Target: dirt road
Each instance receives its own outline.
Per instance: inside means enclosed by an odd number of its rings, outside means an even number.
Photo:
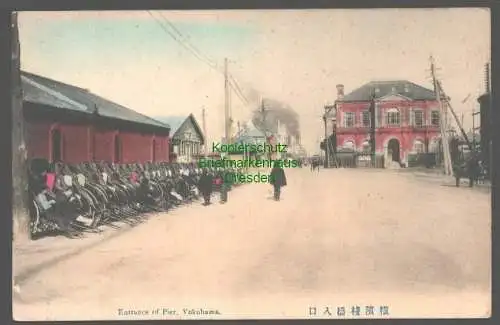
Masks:
[[[14,317],[19,320],[222,318],[240,318],[449,317],[486,317],[490,313],[491,226],[491,196],[483,191],[452,187],[453,180],[443,183],[383,170],[335,169],[312,173],[307,169],[286,170],[289,184],[283,191],[281,202],[272,201],[269,185],[251,184],[231,192],[228,204],[205,207],[198,204],[169,213],[153,216],[148,222],[113,237],[22,280],[20,298],[14,300]],[[54,242],[38,243],[48,249]],[[57,239],[58,245],[63,245],[68,239]],[[336,315],[341,309],[345,307],[345,315]]]

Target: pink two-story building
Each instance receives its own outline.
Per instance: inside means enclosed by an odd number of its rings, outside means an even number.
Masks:
[[[407,165],[408,154],[415,153],[433,152],[437,150],[440,136],[440,112],[434,91],[428,89],[411,82],[402,80],[403,81],[374,81],[366,84],[344,96],[344,85],[337,85],[336,127],[337,131],[337,147],[369,152],[370,148],[370,114],[369,110],[372,95],[375,99],[375,137],[377,154],[384,154],[386,162],[394,161]]]

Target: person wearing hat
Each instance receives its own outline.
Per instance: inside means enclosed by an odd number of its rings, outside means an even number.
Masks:
[[[274,161],[274,166],[270,174],[269,178],[269,182],[273,185],[274,191],[274,198],[277,202],[278,201],[280,200],[281,188],[282,187],[287,185],[286,176],[284,170],[282,166],[282,162],[278,161]]]
[[[204,168],[202,172],[202,174],[199,180],[198,185],[199,191],[201,192],[204,199],[204,205],[206,206],[210,204],[211,195],[212,193],[213,183],[213,179],[206,168]]]

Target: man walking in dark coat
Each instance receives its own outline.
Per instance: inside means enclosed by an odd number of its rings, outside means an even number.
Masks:
[[[466,166],[466,170],[469,180],[469,187],[473,187],[479,177],[480,171],[479,157],[478,157],[477,153],[473,153],[470,159],[467,161]]]
[[[207,169],[203,169],[203,170],[202,174],[198,183],[198,187],[203,196],[204,200],[204,205],[209,205],[211,197],[213,185],[213,180],[212,176],[208,173]]]
[[[270,176],[270,183],[273,185],[274,189],[274,199],[277,201],[281,200],[280,199],[281,187],[286,186],[287,184],[286,178],[284,170],[281,165],[280,162],[275,162],[272,170]]]

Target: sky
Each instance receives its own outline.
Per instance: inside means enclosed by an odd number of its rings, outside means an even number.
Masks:
[[[484,64],[490,61],[490,9],[400,9],[193,11],[159,11],[57,12],[23,12],[19,14],[19,29],[21,45],[21,66],[23,70],[88,89],[97,94],[149,116],[194,115],[201,124],[202,107],[206,109],[208,141],[218,141],[224,133],[224,79],[220,69],[228,57],[228,70],[244,91],[257,90],[262,96],[284,102],[292,107],[300,116],[302,145],[311,153],[319,151],[319,139],[324,134],[321,116],[324,105],[336,99],[336,84],[344,84],[346,94],[372,80],[408,80],[432,89],[429,56],[434,56],[442,84],[458,114],[464,114],[464,125],[467,130],[472,126],[472,109],[478,109],[476,98],[484,92]],[[244,122],[250,119],[254,104],[246,104],[233,92],[231,96],[232,120]],[[214,68],[188,51],[173,38],[192,44],[218,68]],[[162,22],[163,28],[153,17]],[[461,103],[469,95],[469,101]]]

